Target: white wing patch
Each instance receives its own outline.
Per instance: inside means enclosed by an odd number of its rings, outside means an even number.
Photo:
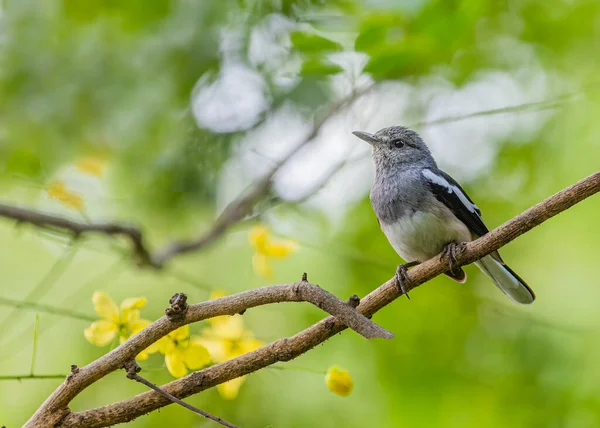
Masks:
[[[444,178],[435,174],[434,172],[428,169],[423,169],[422,173],[425,178],[438,185],[445,187],[449,193],[454,193],[460,200],[465,207],[471,212],[479,216],[478,212],[479,208],[475,204],[471,203],[464,193],[456,186],[451,184]]]

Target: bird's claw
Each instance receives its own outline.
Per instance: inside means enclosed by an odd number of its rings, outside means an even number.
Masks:
[[[408,289],[412,288],[412,282],[408,274],[408,268],[420,264],[416,261],[398,265],[395,276],[396,283],[402,294],[406,295],[406,297],[410,300],[408,293]]]
[[[449,267],[450,272],[454,274],[458,273],[453,269],[461,267],[457,263],[457,256],[464,249],[465,243],[450,242],[443,250],[439,258],[446,261]]]

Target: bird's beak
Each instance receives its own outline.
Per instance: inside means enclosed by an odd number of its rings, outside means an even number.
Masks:
[[[366,132],[358,131],[353,131],[352,133],[359,138],[363,140],[372,145],[379,143],[379,141],[375,135]]]

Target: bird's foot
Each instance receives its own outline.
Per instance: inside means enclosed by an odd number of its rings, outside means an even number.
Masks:
[[[395,276],[396,283],[402,294],[406,295],[406,297],[410,300],[408,293],[408,288],[413,288],[411,283],[412,283],[408,275],[408,268],[418,265],[420,262],[416,261],[412,261],[407,263],[398,265],[397,270]]]
[[[459,274],[460,265],[457,262],[457,256],[464,250],[465,243],[450,242],[444,249],[440,255],[440,259],[446,261],[449,267],[450,272],[457,275]]]

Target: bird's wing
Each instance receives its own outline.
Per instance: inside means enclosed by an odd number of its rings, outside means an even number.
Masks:
[[[422,174],[429,184],[432,191],[436,198],[450,209],[453,214],[466,225],[474,235],[481,236],[489,232],[481,217],[481,212],[461,187],[454,179],[444,172],[438,169],[422,169]]]

